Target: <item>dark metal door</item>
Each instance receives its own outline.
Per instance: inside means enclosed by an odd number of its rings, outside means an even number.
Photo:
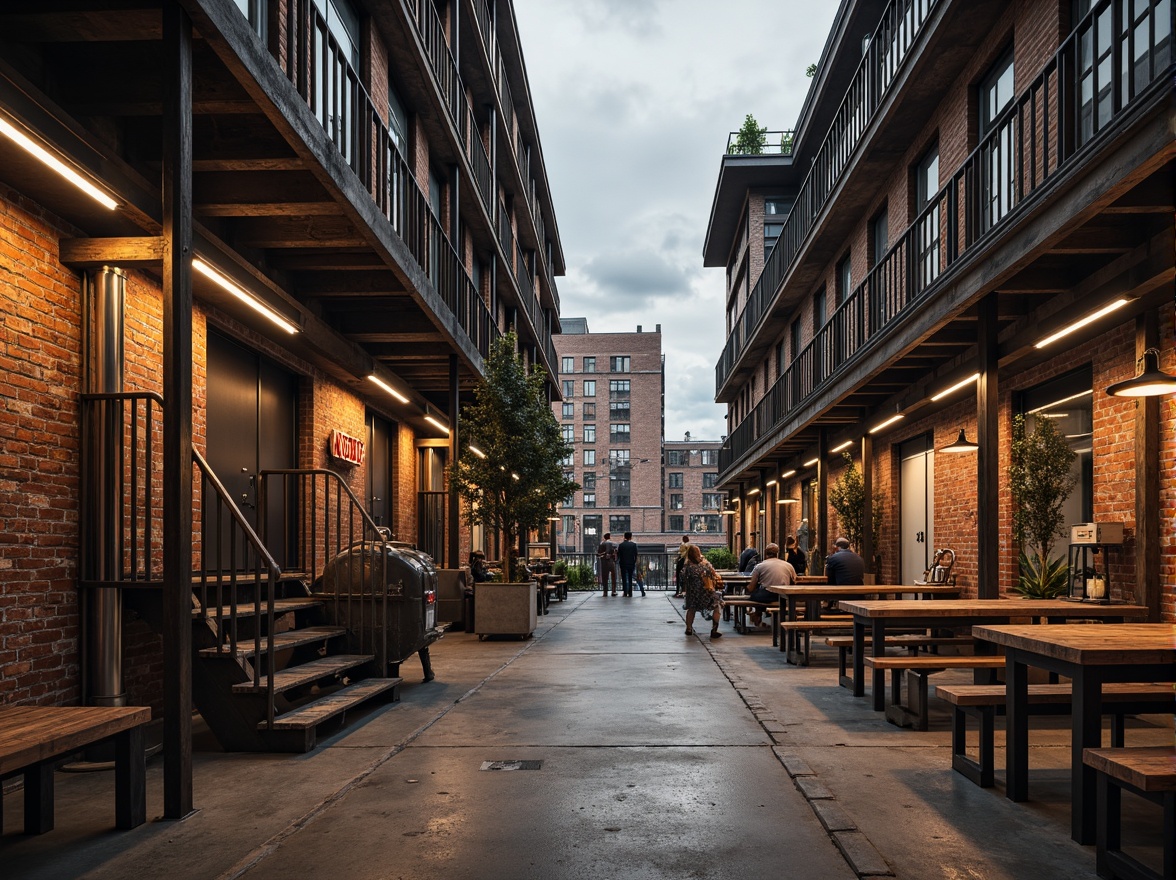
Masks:
[[[369,514],[377,525],[395,529],[392,519],[392,471],[393,449],[392,441],[395,435],[395,427],[387,421],[370,413],[367,418],[366,495],[366,502]]]
[[[295,466],[295,419],[298,378],[257,354],[220,335],[209,332],[207,349],[207,458],[211,467],[250,524],[266,538],[268,549],[281,566],[288,564],[286,553],[288,533],[292,526],[281,487],[275,487],[268,499],[267,522],[262,529],[258,521],[258,472],[264,469],[291,468]],[[228,565],[227,538],[223,542],[221,565]],[[227,537],[226,523],[222,528]]]

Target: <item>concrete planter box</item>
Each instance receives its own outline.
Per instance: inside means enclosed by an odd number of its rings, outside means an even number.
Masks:
[[[530,637],[537,625],[536,587],[533,582],[513,583],[480,582],[475,584],[475,609],[474,613],[475,631],[479,637],[489,635],[514,635],[524,638]]]

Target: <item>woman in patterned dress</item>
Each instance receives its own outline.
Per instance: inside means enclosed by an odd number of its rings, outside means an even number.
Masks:
[[[682,569],[680,587],[685,592],[686,626],[685,635],[693,635],[693,623],[696,612],[705,611],[712,611],[712,627],[710,636],[713,640],[722,636],[718,628],[722,607],[722,598],[721,589],[711,590],[707,588],[703,573],[709,571],[717,582],[718,577],[710,563],[704,559],[697,545],[689,544],[687,552],[687,560]]]

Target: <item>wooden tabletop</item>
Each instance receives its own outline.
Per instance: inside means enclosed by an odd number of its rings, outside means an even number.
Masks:
[[[151,709],[144,707],[47,707],[17,705],[0,707],[0,775],[76,750],[106,737],[150,721]]]
[[[878,600],[840,601],[841,610],[867,618],[907,617],[980,618],[998,616],[1011,618],[1026,617],[1058,617],[1081,618],[1114,617],[1146,617],[1149,611],[1145,606],[1121,604],[1102,605],[1058,600],[1003,599],[942,599],[932,602],[917,600]]]
[[[1176,664],[1176,625],[1164,623],[1120,623],[1101,626],[1068,624],[1045,627],[1019,625],[973,626],[973,636],[1007,647],[1021,649],[1077,665]]]
[[[771,586],[765,587],[768,591],[786,596],[826,598],[852,597],[856,596],[861,597],[886,593],[910,592],[914,593],[944,595],[958,595],[960,587],[940,584],[919,586],[905,585],[835,585],[804,583],[791,585]]]

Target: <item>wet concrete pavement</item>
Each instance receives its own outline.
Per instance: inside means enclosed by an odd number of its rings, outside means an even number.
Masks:
[[[437,681],[422,685],[416,664],[405,663],[402,702],[371,713],[305,756],[223,754],[204,738],[194,760],[196,814],[181,822],[154,822],[130,832],[113,832],[111,774],[57,774],[58,829],[37,839],[22,837],[18,796],[6,797],[7,832],[0,843],[0,876],[7,878],[270,878],[321,877],[393,880],[424,878],[851,878],[864,875],[915,878],[1094,878],[1093,849],[1069,841],[1068,724],[1053,718],[1034,734],[1032,802],[1013,805],[999,788],[983,791],[950,770],[950,736],[943,710],[925,734],[896,728],[836,684],[835,656],[827,652],[810,668],[789,667],[765,634],[737,635],[724,623],[722,640],[685,636],[679,604],[663,594],[628,599],[592,593],[554,604],[531,641],[481,640],[463,633],[450,633],[433,649]],[[1170,743],[1172,729],[1134,721],[1128,744]],[[149,817],[162,810],[162,766],[149,764]],[[485,762],[529,762],[534,769],[483,770]],[[1159,825],[1146,805],[1139,815],[1141,829]],[[1159,837],[1143,832],[1142,842],[1154,847]]]

